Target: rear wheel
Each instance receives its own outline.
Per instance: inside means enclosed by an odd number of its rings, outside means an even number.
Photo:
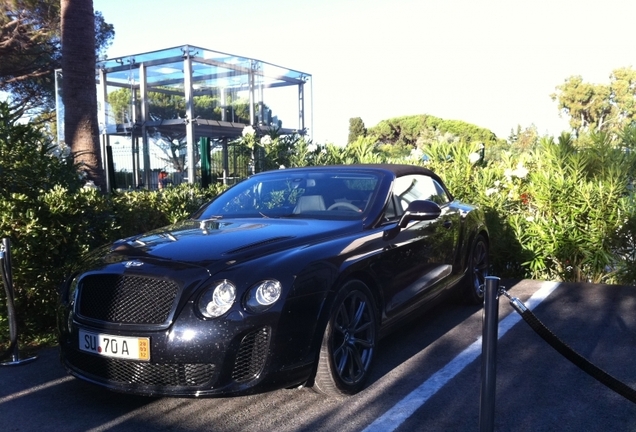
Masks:
[[[483,294],[485,279],[488,275],[489,259],[488,260],[489,247],[487,241],[484,236],[480,234],[476,238],[473,244],[469,258],[466,278],[464,290],[464,298],[468,303],[475,304],[479,304],[483,303]]]
[[[360,281],[354,280],[347,283],[342,287],[335,300],[331,312],[330,317],[323,336],[314,384],[314,389],[321,393],[331,396],[337,396],[350,395],[356,393],[362,389],[369,375],[377,341],[378,327],[378,317],[372,295],[366,285]]]

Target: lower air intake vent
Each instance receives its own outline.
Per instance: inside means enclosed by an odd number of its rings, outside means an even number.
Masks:
[[[238,382],[245,382],[258,377],[262,371],[266,360],[269,346],[270,333],[269,328],[263,328],[247,334],[242,340],[239,349],[232,374],[232,378]]]
[[[77,352],[70,351],[66,355],[66,359],[69,364],[83,373],[89,374],[96,377],[113,382],[145,385],[152,386],[192,387],[199,387],[210,383],[214,377],[215,366],[211,364],[152,363],[113,359]]]

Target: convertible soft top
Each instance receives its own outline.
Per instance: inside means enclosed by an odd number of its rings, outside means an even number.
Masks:
[[[288,168],[289,171],[302,170],[322,170],[345,169],[370,169],[390,171],[397,177],[404,176],[402,175],[416,174],[427,175],[432,177],[439,182],[443,183],[440,177],[431,170],[421,166],[404,164],[353,164],[351,165],[335,165],[313,166],[294,168]],[[259,174],[264,174],[267,172],[263,172]]]

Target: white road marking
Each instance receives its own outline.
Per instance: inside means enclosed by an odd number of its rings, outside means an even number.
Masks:
[[[391,432],[396,429],[431,397],[447,383],[480,355],[482,346],[482,336],[463,351],[449,363],[434,374],[427,380],[396,404],[392,408],[369,425],[363,432]],[[532,310],[545,299],[559,286],[559,282],[543,282],[540,288],[524,303],[528,309]],[[521,316],[513,311],[499,323],[498,338],[502,337],[508,330],[521,320]]]

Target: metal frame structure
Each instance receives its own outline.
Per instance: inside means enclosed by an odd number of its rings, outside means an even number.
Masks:
[[[295,134],[308,135],[312,129],[311,120],[311,85],[306,89],[312,75],[257,60],[214,51],[190,45],[184,45],[157,51],[98,61],[96,75],[98,88],[99,116],[104,161],[108,156],[106,151],[112,136],[125,136],[131,138],[134,176],[140,184],[149,185],[151,177],[150,142],[158,133],[167,136],[182,135],[186,141],[187,182],[195,184],[197,176],[197,140],[207,138],[221,146],[227,153],[227,143],[241,136],[245,126],[252,126],[257,133],[264,134],[274,127],[281,134]],[[178,98],[184,105],[180,113],[167,118],[161,106],[153,105],[152,95],[167,98]],[[113,91],[129,89],[130,100],[125,113],[115,112],[108,100]],[[242,119],[235,111],[240,104],[244,112]],[[139,140],[141,140],[141,161],[139,155]],[[58,112],[64,117],[58,102]],[[224,167],[224,179],[229,170]],[[143,171],[143,180],[139,177]]]

